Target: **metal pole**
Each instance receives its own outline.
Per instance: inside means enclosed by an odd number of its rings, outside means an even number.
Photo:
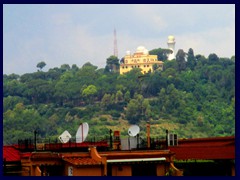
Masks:
[[[137,134],[137,149],[139,149],[139,134]]]
[[[37,132],[38,131],[34,130],[34,149],[36,152],[37,148]]]
[[[82,143],[83,141],[83,123],[82,125]]]
[[[112,130],[110,128],[109,132],[110,136],[110,149],[112,150],[113,147],[111,146],[113,146],[112,141]]]
[[[147,147],[149,150],[150,146],[150,123],[151,122],[147,121]]]
[[[130,145],[130,136],[128,136],[128,144],[129,150],[131,150]]]
[[[166,130],[166,149],[168,149],[168,130]]]

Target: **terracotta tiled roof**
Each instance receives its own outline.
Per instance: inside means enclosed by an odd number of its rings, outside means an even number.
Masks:
[[[99,161],[97,161],[91,158],[83,157],[85,158],[75,157],[66,157],[64,158],[63,159],[63,160],[72,164],[77,165],[101,165],[101,162]]]
[[[16,148],[15,150],[14,146],[3,146],[3,159],[4,159],[8,162],[20,161],[20,153]]]

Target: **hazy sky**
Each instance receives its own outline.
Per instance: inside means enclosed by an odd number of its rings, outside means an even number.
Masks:
[[[17,5],[3,4],[3,74],[9,74],[13,73],[21,75],[38,71],[36,66],[41,60],[47,64],[42,71],[48,71],[50,68],[59,67],[63,64],[75,64],[80,68],[85,62],[90,62],[100,68],[105,67],[107,58],[113,54],[114,37],[113,32],[115,27],[117,32],[118,57],[122,58],[127,50],[134,52],[139,45],[145,46],[149,50],[157,48],[167,48],[167,37],[174,34],[176,43],[175,48],[175,52],[182,48],[186,53],[191,47],[194,51],[195,55],[200,54],[206,57],[211,53],[215,53],[220,57],[230,57],[235,54],[235,4],[226,4],[200,5],[190,4],[150,4],[132,5],[128,4],[122,5],[94,5],[74,4],[70,5],[62,4],[51,4],[34,5],[21,4]]]

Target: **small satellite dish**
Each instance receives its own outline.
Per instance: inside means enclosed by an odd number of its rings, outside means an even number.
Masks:
[[[58,137],[61,142],[62,143],[66,143],[70,140],[71,136],[69,132],[66,130]]]
[[[80,143],[84,142],[88,134],[89,128],[89,127],[88,123],[84,122],[86,123],[82,123],[79,127],[76,134],[76,143]]]
[[[128,132],[129,136],[135,136],[139,133],[140,129],[138,125],[134,125],[130,126],[130,128],[128,130]]]

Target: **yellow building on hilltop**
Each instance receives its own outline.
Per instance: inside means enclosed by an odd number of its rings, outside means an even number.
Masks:
[[[158,61],[158,59],[157,55],[149,55],[149,53],[147,49],[143,46],[139,46],[136,51],[132,56],[130,52],[131,51],[127,51],[125,56],[120,65],[120,74],[123,74],[128,72],[135,68],[140,68],[142,73],[144,74],[149,72],[153,72],[154,68],[153,68],[156,63],[157,70],[158,69],[162,70],[163,68],[163,63],[162,61]]]

